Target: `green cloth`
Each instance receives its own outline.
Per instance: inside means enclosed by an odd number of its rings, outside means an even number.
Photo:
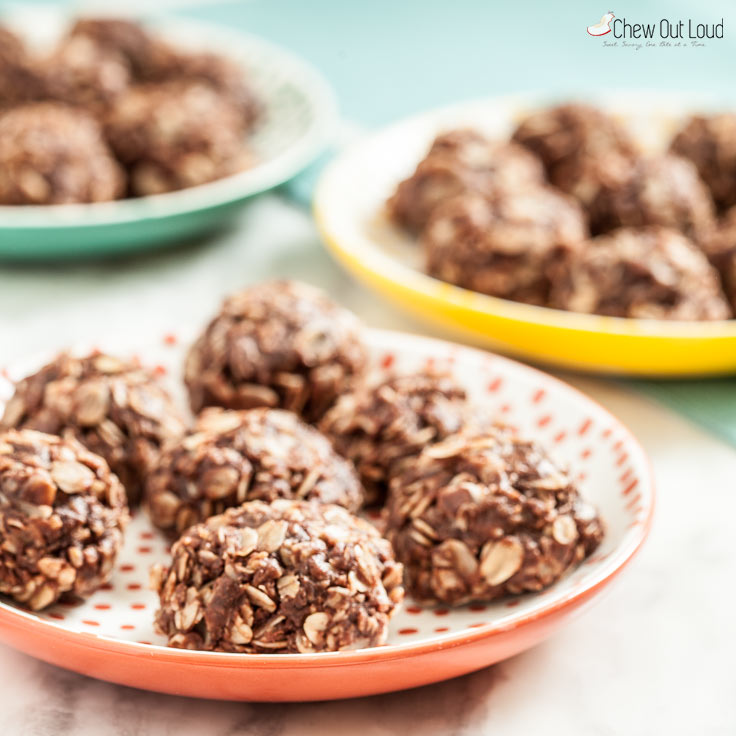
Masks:
[[[631,381],[626,383],[666,405],[704,427],[731,444],[736,445],[736,379],[706,379],[686,381]]]

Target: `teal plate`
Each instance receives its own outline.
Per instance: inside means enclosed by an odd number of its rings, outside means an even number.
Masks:
[[[260,123],[247,139],[257,163],[246,171],[203,185],[165,194],[100,203],[41,206],[0,206],[0,260],[22,261],[101,257],[180,243],[225,225],[248,198],[286,182],[311,163],[327,146],[336,128],[337,108],[334,95],[325,80],[305,62],[277,46],[250,35],[200,23],[162,18],[150,22],[152,30],[183,47],[200,50],[215,50],[241,63],[263,107]],[[41,35],[45,40],[59,33],[69,20],[66,16],[44,13],[33,20],[44,27]],[[2,20],[13,25],[13,16]],[[28,28],[26,11],[23,26]]]

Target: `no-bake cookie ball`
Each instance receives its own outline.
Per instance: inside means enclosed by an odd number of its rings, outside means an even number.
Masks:
[[[724,209],[736,204],[736,113],[723,113],[711,117],[695,116],[689,119],[683,128],[675,137],[671,145],[672,152],[689,159],[697,168],[701,177],[709,188],[718,207]]]
[[[349,390],[365,368],[367,358],[357,317],[336,304],[321,291],[300,282],[278,281],[259,284],[227,298],[219,312],[190,350],[185,364],[185,381],[189,390],[191,408],[196,412],[206,405],[240,409],[262,406],[285,408],[299,413],[309,421],[318,421],[338,396]]]
[[[736,313],[736,206],[729,209],[718,223],[698,244],[720,274],[724,291],[735,313]]]
[[[151,195],[198,185],[241,171],[252,163],[252,158],[244,144],[239,114],[231,104],[210,86],[197,82],[174,81],[133,87],[116,99],[107,116],[105,130],[110,145],[118,158],[129,170],[131,192],[135,195]]]
[[[161,69],[167,69],[172,65],[175,55],[170,46],[151,35],[141,24],[126,19],[108,18],[81,18],[75,22],[69,33],[69,38],[82,38],[92,42],[99,47],[117,55],[125,61],[135,81],[144,81],[160,77]]]
[[[184,80],[195,81],[209,85],[234,108],[237,113],[242,130],[250,130],[259,117],[260,108],[242,65],[230,59],[214,53],[206,52],[187,52],[177,51],[172,58],[172,62],[168,68],[159,72],[162,80]]]
[[[43,75],[35,62],[28,53],[22,40],[14,33],[6,28],[0,26],[0,110],[16,105],[38,99],[43,95],[44,89]]]
[[[435,209],[422,235],[428,273],[444,281],[489,295],[540,305],[546,303],[550,287],[548,270],[555,262],[578,249],[587,235],[587,228],[583,214],[577,202],[549,187],[538,187],[521,192],[499,193],[491,199],[475,194],[466,194],[447,201]]]
[[[344,394],[326,414],[319,426],[340,454],[354,462],[366,490],[367,500],[370,504],[382,503],[385,499],[389,478],[420,452],[429,443],[441,440],[459,431],[470,419],[471,412],[466,402],[466,393],[452,378],[445,374],[427,372],[393,377],[359,386],[353,392]]]
[[[7,28],[0,26],[0,58],[4,62],[25,57],[27,53],[23,41],[13,32]]]
[[[53,103],[36,103],[10,109],[0,114],[0,204],[52,204],[106,201],[119,197],[124,188],[124,175],[103,139],[98,124],[86,112]]]
[[[123,56],[84,35],[72,35],[62,41],[56,49],[46,58],[41,61],[44,77],[45,94],[48,98],[87,109],[97,115],[102,115],[112,102],[128,89],[131,81],[129,65]]]
[[[513,191],[544,183],[544,171],[539,159],[517,144],[490,140],[477,131],[466,129],[461,129],[442,134],[436,138],[427,156],[420,162],[412,176],[401,182],[388,204],[390,215],[399,224],[414,232],[420,232],[425,225],[436,206],[448,198],[471,191],[489,195],[500,189]]]
[[[640,228],[623,228],[591,240],[575,257],[559,269],[550,300],[552,306],[572,311],[621,317],[690,320],[713,320],[730,318],[730,310],[719,283],[718,275],[701,250],[679,232],[661,227]]]
[[[44,609],[65,594],[88,596],[108,580],[120,547],[128,517],[124,490],[117,477],[111,473],[105,461],[76,442],[30,430],[12,431],[0,433],[0,590],[33,610]]]
[[[191,528],[173,545],[171,566],[152,570],[152,586],[160,596],[160,608],[156,615],[156,626],[173,647],[247,653],[306,653],[371,647],[386,643],[389,620],[403,598],[401,565],[396,563],[390,545],[369,523],[355,517],[341,507],[296,501],[278,500],[268,504],[255,500]]]
[[[513,140],[539,156],[544,164],[550,182],[564,191],[576,197],[586,206],[592,201],[601,185],[609,181],[619,181],[636,158],[637,149],[628,133],[609,115],[595,108],[578,104],[566,104],[535,112],[522,121],[513,134]]]
[[[186,52],[149,33],[142,25],[128,20],[88,18],[77,21],[69,36],[71,40],[89,43],[122,60],[130,71],[134,82],[162,82],[176,80],[200,81],[212,87],[236,109],[243,129],[249,128],[257,117],[258,107],[243,69],[237,62],[210,52]]]
[[[288,411],[265,408],[239,411],[208,408],[200,415],[193,432],[177,443],[172,443],[162,454],[158,467],[148,478],[146,503],[154,525],[176,535],[188,527],[228,508],[252,500],[270,501],[277,498],[307,499],[336,504],[357,512],[363,501],[363,491],[353,466],[334,451],[328,439]]]
[[[698,175],[697,169],[690,161],[675,155],[644,157],[637,161],[621,181],[604,184],[592,202],[589,211],[591,231],[595,234],[611,231],[619,227],[638,227],[652,225],[661,225],[679,230],[689,237],[697,240],[713,226],[715,218],[715,208],[710,192]]]
[[[124,484],[131,506],[139,500],[144,479],[157,464],[160,449],[165,442],[183,435],[184,423],[172,400],[150,371],[139,366],[101,353],[78,358],[64,353],[37,372],[18,383],[0,421],[0,429],[28,428],[75,438],[90,450],[102,456]]]
[[[503,595],[537,591],[551,584],[599,546],[604,530],[594,508],[583,501],[567,475],[535,444],[519,438],[509,429],[497,428],[489,432],[459,434],[424,449],[415,462],[391,480],[388,509],[388,537],[393,544],[397,559],[404,565],[407,591],[420,602],[456,605],[475,600],[490,600]]]

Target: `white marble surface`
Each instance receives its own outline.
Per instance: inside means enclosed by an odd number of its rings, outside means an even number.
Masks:
[[[658,483],[658,507],[652,536],[640,556],[599,602],[547,642],[511,660],[463,678],[407,692],[334,703],[279,705],[219,703],[158,695],[95,681],[36,661],[9,648],[0,647],[0,735],[130,736],[255,734],[259,736],[330,734],[488,734],[683,735],[736,733],[736,627],[734,623],[736,563],[732,542],[736,515],[736,452],[672,413],[608,381],[568,376],[569,380],[601,401],[630,426],[652,456]],[[0,365],[24,355],[113,333],[127,341],[149,342],[173,327],[199,324],[227,292],[272,274],[295,276],[324,286],[373,325],[415,330],[423,329],[378,303],[373,295],[354,284],[326,256],[306,214],[272,195],[251,203],[243,212],[241,226],[205,244],[115,263],[40,268],[0,267]]]

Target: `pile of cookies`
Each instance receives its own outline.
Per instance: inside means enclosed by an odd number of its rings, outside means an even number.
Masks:
[[[538,590],[553,583],[594,550],[603,538],[603,525],[595,509],[584,501],[570,478],[543,450],[473,404],[451,376],[433,371],[374,376],[358,319],[319,291],[300,282],[261,283],[227,299],[187,354],[184,376],[195,420],[189,424],[150,370],[99,352],[80,358],[65,354],[18,383],[0,421],[0,591],[37,611],[68,595],[89,595],[110,577],[131,509],[141,501],[154,525],[173,541],[170,564],[152,568],[151,580],[160,600],[155,625],[173,647],[249,653],[316,652],[380,645],[386,641],[389,622],[407,591],[419,602],[452,605]],[[382,511],[376,526],[355,514],[366,505]]]
[[[253,162],[244,140],[258,119],[259,107],[242,69],[236,62],[216,54],[191,52],[174,47],[132,21],[108,19],[80,19],[68,31],[53,50],[43,55],[32,53],[18,36],[0,26],[0,204],[14,205],[95,202],[167,192],[206,183],[244,169]]]
[[[387,205],[391,219],[420,240],[428,273],[440,279],[487,295],[558,309],[620,317],[691,320],[731,319],[736,309],[736,114],[692,117],[672,140],[668,153],[645,153],[623,125],[602,110],[580,104],[566,104],[537,111],[522,120],[508,141],[490,140],[474,129],[456,129],[438,136],[412,175],[400,183]]]

